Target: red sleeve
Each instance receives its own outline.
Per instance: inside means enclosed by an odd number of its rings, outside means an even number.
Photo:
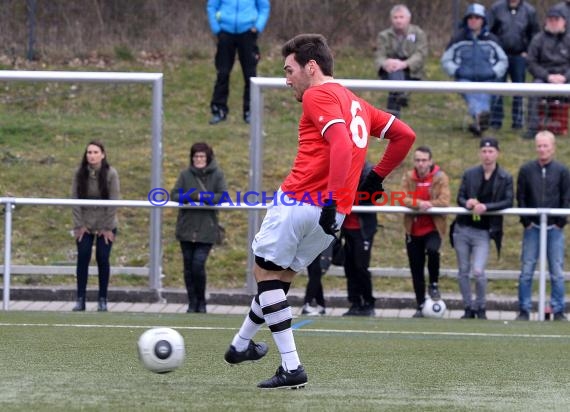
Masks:
[[[415,132],[405,123],[397,119],[395,119],[384,136],[389,142],[387,147],[380,161],[373,169],[379,176],[385,178],[403,161],[409,152],[416,138]]]
[[[352,152],[352,143],[348,134],[345,123],[337,123],[328,127],[324,133],[324,137],[330,146],[330,154],[329,175],[327,193],[333,193],[333,199],[338,201],[336,194],[339,189],[344,188],[347,177],[351,166]]]

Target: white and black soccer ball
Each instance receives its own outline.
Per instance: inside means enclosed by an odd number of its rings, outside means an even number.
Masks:
[[[185,351],[184,340],[180,333],[173,329],[161,327],[163,328],[153,328],[145,331],[140,337],[137,344],[139,358],[144,367],[153,372],[158,373],[165,373],[170,372],[181,366],[185,357]]]
[[[446,310],[446,304],[442,299],[438,300],[432,300],[431,298],[427,298],[424,303],[422,310],[423,316],[429,318],[442,318]]]

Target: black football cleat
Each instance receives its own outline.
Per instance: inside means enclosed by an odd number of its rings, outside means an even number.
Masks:
[[[287,371],[280,365],[274,376],[264,381],[260,382],[257,386],[258,388],[267,389],[297,389],[304,388],[308,380],[307,375],[302,365],[299,365],[297,369],[292,371]]]
[[[247,349],[241,352],[237,351],[233,345],[230,345],[224,356],[224,360],[231,365],[235,365],[247,361],[256,361],[260,359],[266,355],[268,351],[268,346],[263,342],[256,344],[251,340]]]

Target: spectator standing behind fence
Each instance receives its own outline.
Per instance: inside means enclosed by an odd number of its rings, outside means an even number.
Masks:
[[[434,300],[441,299],[438,284],[440,269],[440,248],[446,232],[446,215],[414,214],[405,214],[403,220],[406,233],[406,247],[417,305],[417,309],[413,316],[414,318],[423,317],[422,310],[425,300],[426,288],[424,270],[427,255],[427,264],[429,276],[428,294]],[[419,146],[414,153],[414,169],[405,173],[402,179],[402,191],[407,194],[404,204],[408,207],[423,213],[433,207],[448,207],[450,200],[449,180],[446,174],[433,162],[431,149],[426,146]]]
[[[524,0],[497,0],[491,7],[488,14],[488,23],[489,31],[497,36],[500,45],[508,56],[508,70],[500,80],[506,83],[508,75],[512,83],[526,83],[526,59],[528,47],[533,37],[540,29],[534,7]],[[491,119],[490,124],[492,129],[500,129],[504,118],[503,101],[503,95],[493,96],[491,108]],[[512,120],[511,129],[523,129],[523,101],[522,96],[514,96],[512,100],[512,108],[511,112]]]
[[[311,316],[326,314],[326,306],[322,282],[322,276],[324,276],[328,270],[332,262],[333,247],[336,240],[331,243],[331,245],[315,258],[307,268],[308,281],[306,287],[304,303],[301,314]]]
[[[416,25],[410,24],[411,18],[411,13],[407,6],[401,4],[393,6],[390,13],[391,21],[391,27],[380,32],[377,37],[376,44],[376,63],[379,77],[383,80],[421,80],[425,78],[425,71],[424,67],[428,52],[428,41],[425,32]],[[400,116],[401,107],[408,107],[409,94],[404,92],[390,92],[388,96],[387,110],[396,116]]]
[[[472,211],[472,215],[457,215],[455,222],[452,237],[457,259],[459,288],[462,296],[465,312],[461,319],[473,318],[486,319],[486,293],[487,281],[485,270],[488,260],[490,239],[494,240],[499,256],[503,233],[503,216],[483,215],[485,212],[499,210],[512,207],[514,195],[512,176],[497,163],[499,155],[499,144],[496,138],[490,137],[481,138],[479,153],[480,165],[467,169],[463,175],[457,197],[458,205]],[[475,302],[472,301],[471,282],[470,277],[471,273],[475,281]]]
[[[517,181],[517,200],[519,208],[570,208],[570,172],[564,164],[554,160],[555,150],[555,135],[548,131],[539,131],[535,137],[535,145],[538,159],[526,163],[520,168]],[[547,216],[547,257],[551,283],[551,307],[554,314],[554,320],[566,320],[565,311],[565,283],[563,269],[565,244],[564,227],[567,222],[567,216]],[[521,216],[520,220],[524,228],[521,259],[522,265],[519,281],[519,302],[520,312],[516,320],[529,320],[532,307],[531,299],[533,274],[539,257],[540,239],[540,216]]]
[[[257,44],[258,36],[265,28],[270,12],[270,0],[207,0],[207,14],[210,27],[212,32],[217,38],[217,48],[215,58],[215,66],[217,75],[210,107],[212,115],[209,123],[213,125],[226,120],[229,111],[228,104],[230,76],[235,60],[235,56],[237,52],[243,75],[244,82],[243,105],[243,119],[246,123],[250,123],[250,78],[256,76],[256,70],[260,55],[259,49]]]
[[[96,244],[96,258],[98,269],[98,281],[99,285],[97,310],[103,312],[107,311],[107,292],[110,275],[110,264],[109,260],[117,229],[116,207],[82,206],[74,206],[72,209],[74,232],[77,248],[77,299],[73,311],[86,311],[86,289],[88,281],[88,271],[92,253],[93,244]],[[72,187],[72,199],[87,199],[118,200],[120,196],[120,186],[118,172],[109,165],[105,148],[102,142],[94,140],[87,145],[80,165],[73,176]]]
[[[538,83],[564,84],[569,82],[570,78],[570,34],[566,31],[567,24],[565,15],[559,8],[553,7],[547,11],[545,26],[543,30],[534,36],[529,47],[528,54],[528,63],[529,71],[533,77],[533,82]],[[528,106],[528,131],[522,136],[528,139],[533,139],[540,128],[538,108],[541,97],[537,96],[530,96]]]
[[[344,240],[344,270],[347,283],[348,299],[351,305],[349,309],[343,316],[375,316],[375,299],[373,295],[373,285],[372,278],[369,268],[374,237],[377,230],[377,218],[376,213],[360,213],[352,212],[346,216],[341,229],[341,236]],[[372,164],[365,162],[360,179],[361,184],[372,168]]]
[[[442,68],[450,76],[461,82],[491,82],[500,80],[507,70],[508,62],[507,56],[499,44],[497,37],[488,31],[486,23],[485,9],[483,5],[474,3],[467,7],[460,29],[451,39],[441,59]],[[491,95],[484,93],[465,93],[461,94],[467,103],[469,115],[473,118],[473,123],[469,125],[469,131],[479,137],[483,131],[489,127],[491,100]]]
[[[206,313],[206,285],[207,281],[206,262],[212,247],[216,240],[218,232],[218,212],[210,209],[179,208],[176,226],[176,237],[180,244],[183,260],[184,280],[187,292],[189,305],[186,312]],[[223,172],[219,167],[215,158],[213,150],[207,143],[199,142],[192,145],[190,151],[190,166],[181,172],[170,194],[170,199],[176,202],[191,203],[185,199],[185,194],[191,192],[190,199],[197,204],[217,204],[220,200],[223,193],[227,192],[227,187]],[[201,198],[199,193],[204,193],[208,195]]]

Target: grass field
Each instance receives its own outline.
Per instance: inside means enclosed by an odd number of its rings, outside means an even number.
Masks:
[[[294,324],[297,346],[309,376],[309,383],[305,389],[296,391],[260,391],[255,383],[272,375],[280,361],[269,332],[264,328],[256,338],[270,343],[270,353],[259,363],[230,367],[223,362],[223,353],[241,321],[242,316],[130,314],[7,312],[0,319],[0,411],[69,411],[73,410],[152,411],[430,411],[450,410],[457,411],[486,410],[507,411],[566,410],[570,404],[568,347],[570,343],[570,325],[565,323],[399,319],[296,318]],[[150,326],[166,326],[176,328],[185,338],[187,357],[183,367],[169,374],[159,375],[144,370],[137,359],[136,342],[141,333]]]

